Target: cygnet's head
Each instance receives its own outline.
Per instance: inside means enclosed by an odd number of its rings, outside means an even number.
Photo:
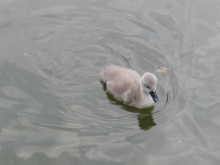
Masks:
[[[156,94],[156,91],[157,79],[155,75],[151,73],[147,72],[148,73],[145,73],[142,77],[140,81],[141,87],[143,91],[150,94],[154,102],[158,102],[159,100]]]

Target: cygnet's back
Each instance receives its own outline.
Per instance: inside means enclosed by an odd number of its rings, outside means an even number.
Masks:
[[[126,103],[132,105],[138,104],[138,103],[140,100],[140,82],[141,76],[135,71],[130,69],[124,68],[118,66],[112,65],[109,66],[103,69],[103,70],[101,73],[101,78],[106,84],[107,91],[111,93],[117,99],[122,100]]]

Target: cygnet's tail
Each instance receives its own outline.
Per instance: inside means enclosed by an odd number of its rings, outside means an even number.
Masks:
[[[104,88],[107,88],[107,83],[105,82],[102,84]]]

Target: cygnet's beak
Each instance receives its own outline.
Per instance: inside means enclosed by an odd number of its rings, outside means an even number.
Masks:
[[[156,93],[157,92],[150,91],[152,92],[149,92],[152,98],[155,103],[159,101],[159,99]]]

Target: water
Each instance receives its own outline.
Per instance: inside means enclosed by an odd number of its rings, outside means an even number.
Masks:
[[[216,165],[220,164],[220,115],[219,111],[220,103],[220,60],[219,56],[220,48],[220,1],[162,1],[116,1],[112,0],[108,1],[54,1],[50,0],[40,1],[11,1],[0,1],[0,59],[0,156],[1,164],[27,165],[32,164],[45,165],[66,165],[70,164],[79,165],[128,165],[183,164]],[[108,64],[114,64],[134,69],[141,73],[149,70],[158,76],[158,94],[160,102],[153,107],[140,110],[124,105],[105,93],[100,83],[100,70]]]

